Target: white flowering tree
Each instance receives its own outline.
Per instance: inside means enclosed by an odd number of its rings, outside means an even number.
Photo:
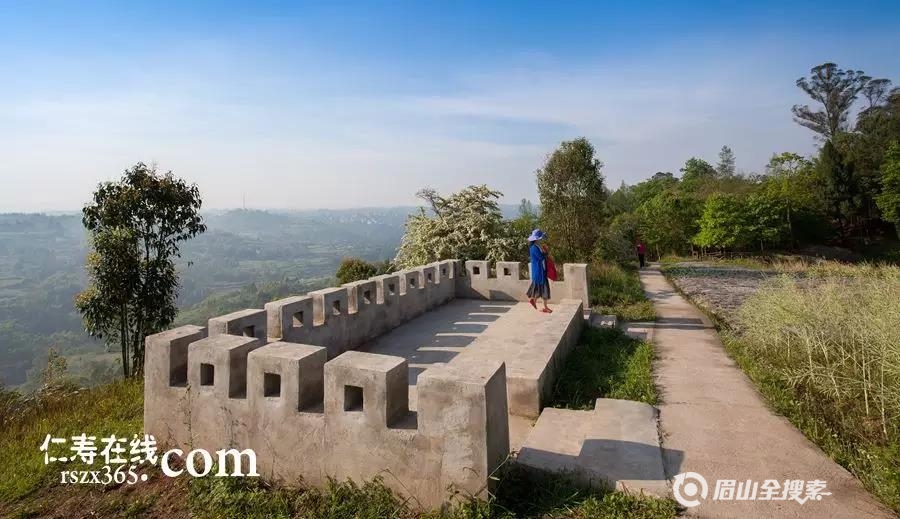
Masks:
[[[485,184],[468,187],[445,198],[432,189],[423,189],[416,194],[429,204],[430,214],[424,207],[408,218],[404,235],[394,263],[400,268],[407,268],[445,259],[485,259],[493,261],[525,260],[526,236],[517,236],[510,222],[503,220],[501,211],[497,202],[502,193],[489,189]]]

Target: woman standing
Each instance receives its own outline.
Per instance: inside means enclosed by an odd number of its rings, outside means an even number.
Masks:
[[[550,298],[550,290],[549,281],[547,277],[546,256],[538,242],[545,238],[545,234],[539,229],[535,229],[528,238],[529,244],[531,272],[531,283],[527,292],[530,304],[537,310],[536,299],[539,298],[543,300],[543,308],[541,311],[545,313],[552,313],[552,311],[548,306],[548,301]]]

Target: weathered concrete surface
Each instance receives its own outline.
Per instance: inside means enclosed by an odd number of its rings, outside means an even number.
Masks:
[[[549,408],[544,409],[534,428],[518,455],[517,463],[533,469],[550,472],[566,472],[584,485],[610,487],[664,497],[670,494],[668,482],[664,472],[657,427],[657,411],[653,406],[639,402],[613,399],[597,399],[594,411],[583,411]]]
[[[694,472],[703,476],[710,485],[708,497],[699,506],[688,509],[687,515],[713,518],[782,517],[837,518],[892,517],[891,513],[878,504],[850,473],[832,461],[784,418],[769,410],[746,376],[727,355],[712,325],[706,317],[677,293],[656,268],[641,270],[640,275],[646,294],[653,300],[658,319],[652,334],[659,358],[654,365],[655,382],[661,394],[660,421],[666,475],[671,478],[680,473]],[[826,491],[834,494],[801,505],[795,501],[712,501],[715,484],[718,479],[762,482],[767,479],[776,480],[783,486],[785,480],[826,480]]]
[[[526,303],[457,299],[424,315],[377,339],[365,347],[368,352],[405,357],[410,365],[410,407],[416,409],[416,379],[424,370],[437,365],[451,364],[468,359],[485,362],[497,360],[505,362],[510,414],[536,419],[552,388],[553,382],[563,360],[576,343],[584,322],[579,301],[565,300],[551,306],[555,313],[549,314],[539,312]]]

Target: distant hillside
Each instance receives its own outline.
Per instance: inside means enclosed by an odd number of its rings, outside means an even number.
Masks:
[[[183,310],[179,322],[201,322],[211,315],[249,306],[259,306],[264,298],[299,293],[326,286],[343,256],[357,256],[369,260],[393,259],[400,240],[407,215],[416,209],[409,207],[290,211],[234,210],[205,212],[208,231],[185,245],[179,267],[181,278],[179,305]],[[0,383],[16,387],[36,378],[45,362],[48,348],[54,347],[68,359],[70,371],[84,384],[102,381],[117,373],[112,365],[118,357],[104,352],[104,346],[84,333],[79,314],[73,310],[72,299],[85,285],[84,261],[89,247],[79,214],[0,214]]]

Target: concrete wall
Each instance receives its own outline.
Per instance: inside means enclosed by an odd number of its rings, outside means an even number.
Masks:
[[[447,365],[431,367],[417,378],[418,414],[408,409],[408,364],[403,358],[352,351],[395,327],[457,297],[522,301],[529,284],[516,262],[498,262],[493,270],[488,262],[449,260],[268,303],[264,309],[249,309],[210,319],[207,327],[187,326],[146,337],[144,430],[166,445],[214,450],[229,447],[252,448],[257,454],[261,475],[276,479],[322,485],[328,476],[361,480],[384,474],[386,483],[427,507],[440,505],[448,496],[448,486],[470,495],[483,495],[491,487],[490,475],[509,454],[508,412],[537,417],[559,364],[573,344],[583,322],[580,312],[589,302],[585,264],[564,264],[564,281],[552,282],[552,296],[559,309],[527,346],[502,357],[460,355]]]
[[[266,331],[269,341],[293,342],[326,347],[330,359],[345,351],[355,349],[378,336],[421,314],[454,298],[456,294],[456,279],[460,271],[459,261],[447,260],[428,265],[313,292],[272,302],[265,305]]]
[[[259,474],[270,479],[321,485],[327,476],[367,480],[381,474],[386,484],[426,507],[437,507],[449,497],[448,488],[485,498],[491,482],[489,476],[509,454],[509,442],[505,366],[501,361],[460,363],[432,368],[418,377],[419,414],[408,410],[408,365],[404,358],[350,351],[328,361],[325,347],[278,342],[262,345],[258,338],[223,334],[206,337],[203,328],[187,326],[150,337],[147,342],[145,431],[173,446],[215,450],[228,447],[251,448],[256,452]]]
[[[518,262],[498,262],[492,267],[489,261],[482,260],[465,261],[465,271],[463,276],[459,276],[456,283],[456,297],[465,298],[480,298],[494,300],[528,301],[526,294],[530,284],[530,269],[527,277]],[[564,264],[562,270],[562,279],[558,281],[550,281],[551,295],[551,302],[557,303],[565,299],[574,299],[582,301],[584,308],[590,308],[586,264]]]

